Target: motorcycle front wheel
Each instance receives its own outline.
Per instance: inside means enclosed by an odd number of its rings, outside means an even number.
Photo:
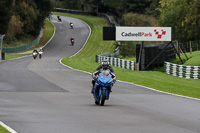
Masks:
[[[100,106],[104,106],[104,105],[106,98],[106,91],[107,90],[103,89],[101,91],[100,99],[100,103],[99,101],[100,105]]]

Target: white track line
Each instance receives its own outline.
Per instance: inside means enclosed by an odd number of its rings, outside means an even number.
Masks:
[[[17,132],[2,122],[0,120],[0,125],[6,129],[11,133],[17,133]]]

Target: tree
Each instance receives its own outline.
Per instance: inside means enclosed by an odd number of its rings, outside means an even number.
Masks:
[[[30,1],[27,2],[23,1],[22,1],[15,6],[15,12],[14,14],[20,18],[21,24],[22,29],[24,34],[28,34],[29,33],[35,29],[34,24],[34,22],[39,14],[38,9],[37,11],[37,7],[35,3],[35,2],[30,0]]]
[[[137,13],[141,13],[141,14],[145,13],[145,9],[149,7],[151,3],[151,1],[149,0],[123,0],[123,6],[124,4],[123,10],[124,8],[124,13],[132,12]]]
[[[8,29],[8,24],[12,15],[12,0],[0,0],[0,15],[1,13],[0,20],[0,27],[1,31],[0,29],[0,34],[6,34],[6,33]]]
[[[81,6],[80,1],[81,0],[63,0],[64,7],[67,9],[75,9],[76,10],[80,9],[80,4]]]
[[[159,6],[159,1],[161,0],[151,0],[150,6],[145,8],[145,13],[146,15],[150,15],[155,17],[159,17],[159,15],[160,15],[158,10],[157,9]]]
[[[39,13],[34,21],[34,28],[31,32],[32,35],[37,36],[39,34],[40,30],[44,25],[44,21],[46,17],[48,17],[53,9],[53,5],[50,0],[34,0],[38,11]]]
[[[123,22],[124,25],[127,26],[159,26],[158,21],[157,19],[151,16],[143,15],[144,14],[132,13],[133,12],[129,13],[123,14],[122,18]]]
[[[160,22],[161,26],[167,26],[172,27],[173,39],[177,39],[182,42],[187,41],[194,40],[200,37],[200,1],[198,0],[161,0],[160,2],[160,6],[158,10],[159,10],[161,14],[160,17]]]

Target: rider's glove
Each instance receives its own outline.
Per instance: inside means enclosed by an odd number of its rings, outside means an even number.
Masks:
[[[116,81],[116,77],[113,78],[113,83],[117,82]]]
[[[98,71],[96,71],[92,74],[92,78],[96,80],[98,77]]]

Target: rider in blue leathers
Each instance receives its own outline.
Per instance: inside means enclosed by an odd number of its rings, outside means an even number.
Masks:
[[[112,67],[110,65],[109,67],[109,62],[107,60],[103,60],[105,61],[102,61],[102,65],[101,65],[96,69],[92,75],[93,80],[92,81],[92,86],[93,84],[92,88],[91,93],[94,94],[94,86],[99,74],[102,70],[106,70],[109,69],[112,76],[113,81],[113,85],[114,84],[116,80],[116,76]]]

